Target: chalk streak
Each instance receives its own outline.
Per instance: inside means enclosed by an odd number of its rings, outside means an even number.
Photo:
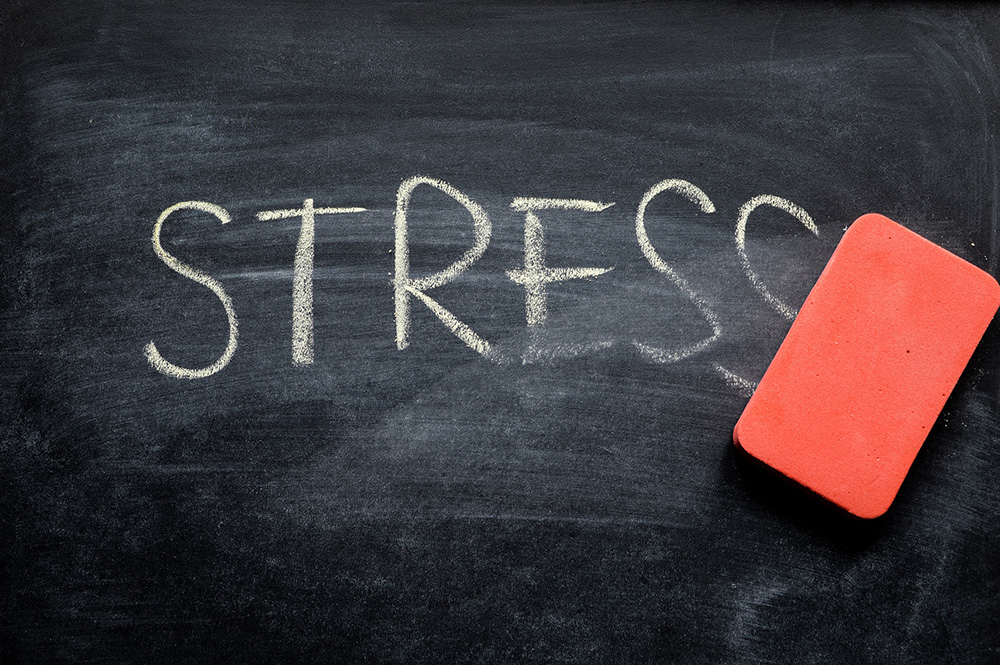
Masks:
[[[421,291],[407,286],[407,291],[421,300],[445,325],[453,334],[474,350],[484,356],[489,356],[491,352],[491,347],[488,341],[479,336],[467,325],[454,316],[450,311],[443,307],[436,301]]]
[[[293,218],[302,215],[302,209],[285,209],[281,210],[262,211],[257,213],[258,220],[263,221],[269,221],[277,219]],[[324,208],[314,208],[313,213],[317,215],[324,214],[351,213],[365,212],[368,209],[361,207],[326,207]]]
[[[726,382],[730,387],[736,390],[742,396],[748,398],[752,396],[756,389],[758,384],[746,379],[727,369],[718,362],[713,362],[712,365],[716,371]]]
[[[551,209],[572,210],[595,212],[602,211],[615,205],[614,203],[605,203],[579,199],[538,198],[532,197],[515,197],[509,206],[516,211],[524,212]]]

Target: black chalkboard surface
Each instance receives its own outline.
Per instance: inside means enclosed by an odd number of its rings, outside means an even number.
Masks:
[[[887,515],[870,523],[849,520],[742,460],[731,445],[732,426],[845,228],[862,213],[881,212],[995,275],[1000,257],[1000,174],[998,168],[1000,13],[993,7],[709,4],[387,4],[246,0],[79,2],[8,2],[0,12],[0,162],[3,365],[0,374],[0,663],[205,662],[983,663],[1000,661],[1000,336],[991,326]]]

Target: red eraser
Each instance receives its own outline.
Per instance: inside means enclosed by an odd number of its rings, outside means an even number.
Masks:
[[[845,234],[806,301],[734,429],[734,441],[743,451],[858,517],[873,518],[882,515],[892,503],[916,455],[1000,304],[1000,286],[991,275],[881,215],[870,214],[860,217]]]

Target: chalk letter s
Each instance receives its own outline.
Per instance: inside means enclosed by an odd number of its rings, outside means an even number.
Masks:
[[[175,211],[181,209],[192,209],[206,212],[215,216],[224,224],[231,220],[227,211],[218,205],[197,201],[190,201],[174,204],[163,211],[155,224],[152,236],[152,242],[155,253],[174,271],[212,290],[221,301],[228,317],[229,335],[227,346],[221,356],[210,366],[200,369],[191,369],[180,367],[164,359],[160,354],[152,341],[145,346],[144,351],[151,366],[158,371],[173,378],[191,379],[207,377],[218,372],[228,364],[236,350],[238,333],[237,320],[232,301],[219,282],[205,273],[191,267],[176,259],[163,248],[160,239],[161,230],[164,222]]]
[[[768,205],[784,211],[791,215],[816,236],[819,236],[819,229],[806,211],[795,203],[774,195],[761,195],[753,198],[742,205],[738,213],[735,235],[736,248],[741,259],[744,272],[753,286],[769,305],[791,322],[798,315],[798,310],[790,306],[772,294],[753,269],[746,248],[746,227],[750,214],[761,205]]]
[[[722,332],[719,318],[704,299],[689,285],[686,279],[663,259],[652,245],[646,230],[645,215],[648,205],[662,192],[669,191],[680,195],[698,206],[703,213],[710,214],[715,212],[715,205],[702,190],[688,181],[677,179],[667,179],[654,184],[644,195],[638,207],[636,219],[636,232],[637,240],[642,252],[652,267],[664,275],[690,300],[712,329],[712,335],[694,344],[675,349],[664,349],[648,345],[634,340],[633,345],[647,357],[659,363],[670,363],[678,361],[700,352],[720,338]]]

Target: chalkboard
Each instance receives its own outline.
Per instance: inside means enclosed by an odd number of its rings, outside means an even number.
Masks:
[[[3,365],[0,374],[0,662],[209,662],[980,663],[1000,660],[1000,335],[991,326],[886,516],[872,522],[852,521],[742,459],[732,446],[732,426],[846,227],[864,212],[882,213],[997,276],[1000,253],[1000,174],[998,167],[1000,15],[994,7],[627,3],[445,4],[242,0],[81,2],[6,2],[0,13],[0,162]]]

